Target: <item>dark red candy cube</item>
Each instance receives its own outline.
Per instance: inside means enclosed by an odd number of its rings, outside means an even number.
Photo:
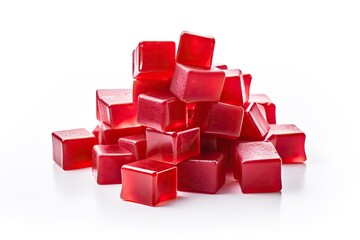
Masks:
[[[305,140],[306,136],[304,132],[303,132],[294,125],[292,124],[270,124],[270,129],[269,133],[267,137],[270,140],[276,137],[275,147],[277,151],[281,157],[283,163],[301,163],[307,160],[305,149]]]
[[[226,64],[216,63],[212,65],[215,67],[223,70],[229,69],[228,68],[228,66]]]
[[[249,100],[250,94],[250,89],[252,78],[253,77],[249,74],[243,74],[243,78],[245,93],[244,101],[246,104]]]
[[[93,147],[92,156],[93,163],[92,164],[92,168],[93,174],[98,184],[102,185],[105,184],[119,184],[122,182],[121,173],[121,167],[125,164],[127,164],[135,161],[134,154],[124,148],[117,145],[97,145]]]
[[[168,92],[152,92],[148,93],[142,94],[138,96],[138,109],[137,122],[144,126],[153,128],[159,131],[167,131],[179,128],[186,126],[186,119],[187,115],[186,108],[186,104],[178,99],[172,94]]]
[[[253,142],[238,142],[235,148],[235,154],[234,175],[239,181],[243,193],[255,193],[276,192],[281,191],[282,187],[281,174],[281,159],[273,145],[269,142],[265,141],[257,141]]]
[[[215,43],[215,38],[208,36],[204,36],[184,31],[181,35],[180,38],[177,52],[176,61],[181,64],[197,67],[204,68],[211,68]]]
[[[136,160],[146,159],[146,138],[145,134],[138,134],[136,135],[132,135],[124,137],[119,138],[118,142],[119,146],[120,146],[126,149],[132,153],[134,154]]]
[[[214,152],[218,150],[218,139],[216,136],[207,134],[201,134],[200,137],[200,148],[202,153],[205,152]]]
[[[175,63],[175,43],[172,41],[144,41],[139,43],[137,47],[133,52],[133,73],[132,71],[133,78],[142,79],[170,79],[173,75]]]
[[[171,81],[169,80],[134,80],[133,83],[133,101],[136,106],[138,101],[138,96],[143,93],[147,93],[156,91],[163,92],[169,92],[170,85]]]
[[[269,124],[263,116],[259,108],[256,103],[253,102],[246,105],[245,110],[242,129],[240,139],[245,140],[251,140],[253,141],[264,140],[270,128]]]
[[[236,69],[233,69],[229,70],[224,70],[225,74],[225,79],[223,88],[220,100],[221,102],[239,106],[243,106],[245,102],[245,88],[242,74],[241,70]]]
[[[112,95],[100,96],[98,103],[100,115],[100,120],[104,123],[108,125],[112,128],[116,128],[132,126],[136,126],[136,109],[134,106],[132,99],[132,89],[119,89],[116,94],[117,95]]]
[[[212,135],[229,139],[235,139],[239,138],[242,126],[244,110],[241,106],[236,106],[219,102],[217,103],[204,102],[200,102],[196,104],[193,120],[193,125],[200,127],[202,133],[210,134]]]
[[[183,65],[177,63],[175,69],[174,75],[172,79],[170,87],[170,91],[181,100],[187,103],[202,101],[219,101],[224,83],[225,73],[220,69],[213,67],[210,69],[201,69],[187,66]]]
[[[265,112],[265,116],[264,116],[269,124],[276,124],[276,107],[275,105],[266,94],[251,94],[250,97],[249,101],[252,102],[254,102],[260,105],[264,108]]]
[[[120,89],[99,89],[97,90],[96,91],[96,114],[97,120],[100,120],[99,103],[99,99],[105,96],[111,96],[119,94]]]
[[[159,132],[153,129],[147,128],[146,131],[147,153],[147,157],[155,160],[162,161],[173,164],[177,164],[182,161],[190,158],[199,154],[200,152],[200,128],[194,128],[179,130],[175,132]]]
[[[56,131],[52,133],[53,159],[55,163],[65,170],[70,170],[88,167],[90,167],[92,163],[92,149],[95,144],[97,144],[97,140],[94,135],[85,129],[81,128],[82,129],[76,129],[60,131]]]
[[[219,189],[225,182],[225,162],[223,154],[219,152],[209,152],[198,155],[200,156],[193,157],[178,164],[178,190],[181,191],[195,192],[206,193],[216,193]]]
[[[111,128],[107,125],[103,123],[100,123],[99,128],[100,126],[99,137],[99,143],[102,145],[114,145],[118,144],[118,139],[121,137],[138,134],[145,133],[145,129],[143,126],[139,125],[134,126],[130,127],[125,127],[114,129]]]
[[[123,166],[121,171],[122,173],[122,184],[121,197],[123,200],[135,202],[151,206],[154,206],[160,203],[177,197],[177,171],[176,166],[147,159],[128,164]]]

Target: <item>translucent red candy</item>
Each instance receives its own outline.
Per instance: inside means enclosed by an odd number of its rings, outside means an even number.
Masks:
[[[275,147],[277,151],[281,157],[283,163],[301,163],[307,160],[305,149],[305,139],[306,137],[304,133],[293,124],[270,124],[270,130],[267,138],[271,139],[275,137],[276,140],[271,142],[275,142]]]
[[[239,106],[243,106],[244,104],[247,100],[245,96],[246,95],[244,82],[241,70],[236,69],[232,69],[230,70],[224,70],[225,74],[225,79],[224,84],[221,95],[220,102],[226,103]]]
[[[249,103],[245,109],[245,111],[241,133],[240,139],[247,140],[251,140],[255,141],[260,140],[264,140],[270,128],[269,124],[263,116],[259,108],[256,103],[252,102],[253,103]]]
[[[143,126],[150,127],[159,131],[167,131],[183,127],[186,125],[186,104],[175,97],[175,96],[168,92],[152,92],[139,95],[138,100],[138,109],[137,122]]]
[[[170,81],[166,80],[134,80],[133,83],[133,100],[135,105],[137,105],[138,100],[138,96],[143,93],[153,92],[157,91],[158,92],[168,92],[170,87]]]
[[[125,127],[112,129],[107,125],[103,123],[100,123],[99,128],[99,143],[103,145],[113,145],[118,144],[118,139],[121,137],[138,134],[145,133],[145,129],[144,127],[140,125],[136,125],[131,127]]]
[[[254,102],[260,105],[264,108],[265,112],[265,118],[269,124],[276,124],[276,107],[275,105],[266,94],[251,94],[250,97],[249,101],[252,102]]]
[[[133,70],[132,74],[133,78],[140,79],[170,79],[173,75],[175,63],[175,43],[172,41],[144,41],[139,43],[137,47],[133,52]]]
[[[93,174],[98,184],[119,184],[122,182],[121,173],[121,167],[125,164],[130,163],[135,161],[134,154],[124,148],[117,145],[97,145],[93,147],[92,157],[93,161],[92,164],[92,168]]]
[[[118,142],[119,146],[120,146],[126,149],[132,153],[134,154],[136,160],[146,159],[146,138],[145,134],[138,134],[136,135],[132,135],[124,137],[119,138]]]
[[[281,174],[281,159],[273,145],[269,142],[263,141],[256,142],[240,142],[235,145],[234,174],[235,179],[238,179],[243,193],[251,193],[274,192],[281,191],[282,187]]]
[[[224,155],[219,152],[207,152],[195,157],[189,159],[184,161],[177,165],[178,171],[178,190],[181,191],[195,192],[208,193],[216,193],[219,189],[225,182],[225,164]]]
[[[177,169],[174,165],[146,159],[127,164],[122,167],[122,182],[121,197],[123,200],[135,202],[147,205],[154,206],[160,203],[177,197]]]
[[[85,129],[81,128],[82,129],[75,129],[60,131],[56,131],[52,133],[53,157],[54,162],[65,170],[70,170],[88,167],[90,167],[92,163],[92,149],[95,144],[97,144],[97,141],[94,135]]]
[[[243,74],[243,78],[245,93],[244,101],[246,104],[249,100],[250,96],[250,89],[252,78],[253,77],[249,74]]]

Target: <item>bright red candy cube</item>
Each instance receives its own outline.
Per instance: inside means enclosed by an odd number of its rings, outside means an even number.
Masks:
[[[190,66],[202,68],[211,68],[215,44],[215,40],[213,37],[200,35],[184,31],[181,35],[180,38],[177,53],[176,60],[178,63]]]
[[[219,152],[206,152],[208,153],[203,153],[198,156],[193,157],[178,164],[178,190],[181,191],[195,192],[206,193],[216,193],[219,189],[225,182],[225,164],[224,155]]]
[[[136,109],[134,106],[132,99],[132,89],[118,89],[115,95],[111,95],[99,96],[98,104],[99,110],[100,120],[104,123],[108,125],[112,128],[127,127],[136,125]]]
[[[107,125],[103,123],[100,123],[99,126],[100,127],[99,132],[99,144],[104,145],[114,145],[118,144],[118,139],[121,137],[138,134],[145,133],[145,129],[144,127],[140,125],[136,125],[131,127],[125,127],[113,129],[111,128]]]
[[[159,131],[167,131],[179,128],[186,126],[186,117],[187,119],[186,104],[181,101],[172,94],[168,92],[151,92],[149,93],[141,94],[138,98],[138,111],[137,120],[138,124],[148,127],[154,128]]]
[[[245,103],[249,102],[250,94],[250,85],[251,87],[252,76],[249,74],[243,74],[243,78],[245,93],[244,101]]]
[[[236,69],[232,69],[230,70],[224,70],[225,74],[225,79],[223,88],[220,100],[220,102],[226,103],[239,106],[243,106],[245,102],[245,88],[242,74],[241,70]]]
[[[147,93],[156,91],[163,92],[169,92],[171,80],[134,80],[133,83],[133,101],[136,106],[137,106],[138,98],[139,95],[143,93]]]
[[[267,137],[269,140],[275,137],[276,139],[275,143],[275,147],[277,151],[281,157],[283,163],[303,163],[307,159],[305,151],[305,140],[306,136],[304,132],[303,132],[294,125],[292,124],[270,124],[270,130]]]
[[[132,135],[124,137],[119,138],[118,142],[119,146],[120,146],[126,149],[132,153],[134,154],[136,160],[146,159],[146,138],[145,134],[138,134],[136,135]]]
[[[95,144],[97,144],[97,140],[94,135],[85,129],[81,128],[82,129],[75,129],[60,131],[56,131],[52,133],[53,159],[55,163],[65,170],[70,170],[88,167],[90,167],[92,163],[92,149]]]
[[[148,158],[173,164],[177,164],[182,161],[188,159],[197,155],[200,153],[200,128],[194,128],[179,130],[175,132],[159,132],[153,129],[147,128],[146,131],[147,153]]]
[[[92,171],[95,178],[98,184],[102,185],[107,184],[119,184],[122,182],[121,173],[121,167],[125,164],[127,164],[135,161],[134,154],[124,148],[117,145],[94,145],[92,153]]]
[[[230,139],[235,139],[239,138],[241,132],[243,120],[244,110],[241,106],[236,106],[219,102],[217,103],[204,102],[196,103],[193,119],[193,125],[200,127],[202,133],[210,134],[219,137]]]
[[[132,72],[133,78],[142,79],[170,79],[173,75],[175,64],[175,42],[171,41],[144,41],[139,43],[137,47],[133,52],[133,65]]]
[[[270,128],[269,124],[263,116],[259,108],[256,103],[253,102],[246,105],[245,110],[242,129],[240,139],[245,140],[250,140],[255,141],[264,140]]]
[[[100,120],[99,103],[99,99],[105,96],[111,96],[119,94],[120,89],[97,89],[96,92],[96,114],[97,120]]]
[[[190,67],[177,63],[175,69],[174,75],[172,79],[170,87],[170,91],[182,101],[187,103],[203,101],[219,101],[224,83],[225,75],[224,71],[213,66],[211,69],[202,69],[198,68]]]
[[[122,184],[121,197],[123,200],[135,202],[151,206],[154,206],[160,203],[177,197],[177,170],[176,166],[169,164],[146,159],[127,164],[123,166],[121,171],[122,173]]]
[[[250,102],[254,102],[260,105],[264,108],[265,112],[265,118],[269,124],[276,124],[276,107],[275,105],[266,94],[250,94],[250,98],[249,100]]]
[[[269,142],[265,141],[257,141],[253,142],[240,142],[236,144],[235,149],[234,175],[239,181],[243,193],[255,193],[276,192],[281,191],[282,187],[281,174],[281,159],[273,145]]]

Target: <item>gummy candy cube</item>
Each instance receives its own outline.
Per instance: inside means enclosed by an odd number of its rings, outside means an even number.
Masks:
[[[75,129],[60,131],[56,131],[52,133],[53,159],[55,163],[65,170],[70,170],[88,167],[90,167],[92,163],[92,154],[91,156],[93,146],[98,143],[95,136],[86,129],[80,128],[82,129]]]
[[[112,128],[116,128],[128,126],[132,126],[136,125],[136,109],[132,101],[132,89],[119,89],[116,95],[112,95],[100,96],[98,103],[100,116],[100,120],[104,123],[108,125]]]
[[[243,74],[243,78],[245,93],[244,100],[244,104],[248,102],[249,101],[250,93],[250,89],[252,78],[253,77],[249,74]]]
[[[244,109],[240,106],[236,106],[223,103],[220,102],[216,103],[204,102],[196,103],[193,119],[193,125],[200,127],[202,133],[210,134],[219,137],[230,139],[235,139],[239,138],[242,126],[243,121]]]
[[[99,136],[100,129],[99,125],[97,125],[92,132],[92,133],[95,137],[97,141],[97,143],[98,145],[100,141]]]
[[[107,125],[103,123],[99,123],[100,130],[99,133],[99,143],[102,145],[114,145],[118,144],[118,139],[121,137],[138,134],[145,133],[145,129],[143,126],[137,125],[130,127],[125,127],[114,129],[111,128]]]
[[[215,43],[215,38],[208,36],[203,36],[185,31],[181,34],[180,38],[177,53],[176,60],[178,63],[190,66],[204,68],[211,68]]]
[[[256,103],[252,102],[248,104],[246,108],[245,106],[245,110],[242,129],[240,139],[245,140],[254,140],[252,141],[264,140],[270,128],[269,124],[268,123],[261,113]]]
[[[133,78],[142,79],[170,79],[173,75],[175,63],[175,43],[172,41],[144,41],[139,43],[137,47],[133,52],[133,61],[132,74]]]
[[[130,163],[135,161],[134,154],[124,148],[117,145],[94,145],[92,153],[92,171],[97,183],[101,185],[106,184],[120,184],[122,180],[121,175],[121,167],[125,164]]]
[[[243,193],[255,193],[276,192],[281,191],[282,187],[281,176],[281,159],[275,148],[270,142],[264,141],[256,141],[254,142],[238,142],[235,148],[234,176],[238,179]]]
[[[162,80],[134,80],[133,83],[133,101],[136,106],[137,106],[138,98],[139,95],[143,93],[154,92],[154,91],[165,92],[169,92],[170,86],[171,81],[169,80],[166,81]]]
[[[100,120],[99,105],[99,99],[105,96],[109,96],[118,95],[121,91],[121,89],[100,89],[96,90],[96,116],[97,120]]]
[[[219,101],[224,83],[225,73],[220,69],[213,67],[210,69],[201,69],[187,66],[176,63],[175,70],[171,83],[170,87],[170,91],[182,101],[188,103],[202,101]]]
[[[141,94],[138,98],[138,111],[137,120],[138,124],[148,127],[154,128],[159,131],[167,131],[175,129],[180,128],[186,125],[186,104],[178,99],[170,93],[166,92],[151,92],[149,93]]]
[[[265,118],[269,124],[276,124],[276,107],[275,105],[270,99],[267,95],[263,94],[250,94],[250,98],[249,100],[250,102],[254,102],[258,104],[262,105],[265,111]]]
[[[146,138],[145,134],[138,134],[136,135],[131,135],[124,137],[119,138],[118,142],[119,146],[120,146],[126,149],[132,153],[134,154],[136,160],[146,159]]]
[[[294,125],[292,124],[270,124],[270,130],[267,137],[268,140],[275,137],[276,141],[274,146],[281,157],[283,163],[301,163],[307,160],[305,150],[305,140],[306,136],[304,132],[303,132]]]
[[[201,134],[200,137],[200,148],[202,153],[205,152],[214,152],[218,150],[218,138],[215,136],[207,134]]]
[[[200,152],[200,128],[194,128],[179,130],[175,132],[159,132],[153,129],[147,128],[146,131],[147,153],[147,157],[158,161],[162,161],[173,164],[176,164],[186,159],[190,158],[199,154]]]
[[[151,206],[154,206],[160,203],[177,197],[177,171],[176,166],[169,164],[146,159],[124,165],[121,170],[122,174],[122,182],[121,197],[123,200],[135,202]]]
[[[223,88],[220,100],[220,102],[226,103],[239,106],[243,106],[245,102],[245,88],[242,73],[240,70],[236,69],[232,69],[230,70],[224,70],[225,74],[225,79]]]
[[[225,182],[225,162],[223,154],[219,152],[209,152],[198,155],[200,156],[193,157],[178,164],[178,190],[181,191],[195,192],[206,193],[216,193],[219,189]]]

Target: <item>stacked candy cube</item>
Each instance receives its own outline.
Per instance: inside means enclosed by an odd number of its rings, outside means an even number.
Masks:
[[[94,176],[98,184],[122,184],[121,199],[153,206],[177,197],[177,191],[208,193],[216,193],[225,182],[226,168],[231,169],[235,180],[238,180],[243,193],[256,193],[277,192],[282,190],[281,169],[283,163],[303,163],[306,159],[305,146],[305,134],[293,124],[276,124],[275,104],[264,94],[250,94],[251,75],[242,73],[241,69],[228,69],[225,64],[212,64],[215,42],[215,38],[183,31],[177,49],[174,41],[141,41],[132,54],[133,59],[132,74],[134,80],[132,89],[100,89],[96,91],[96,114],[99,124],[91,133],[85,129],[77,129],[53,132],[53,159],[64,171],[92,166]]]

